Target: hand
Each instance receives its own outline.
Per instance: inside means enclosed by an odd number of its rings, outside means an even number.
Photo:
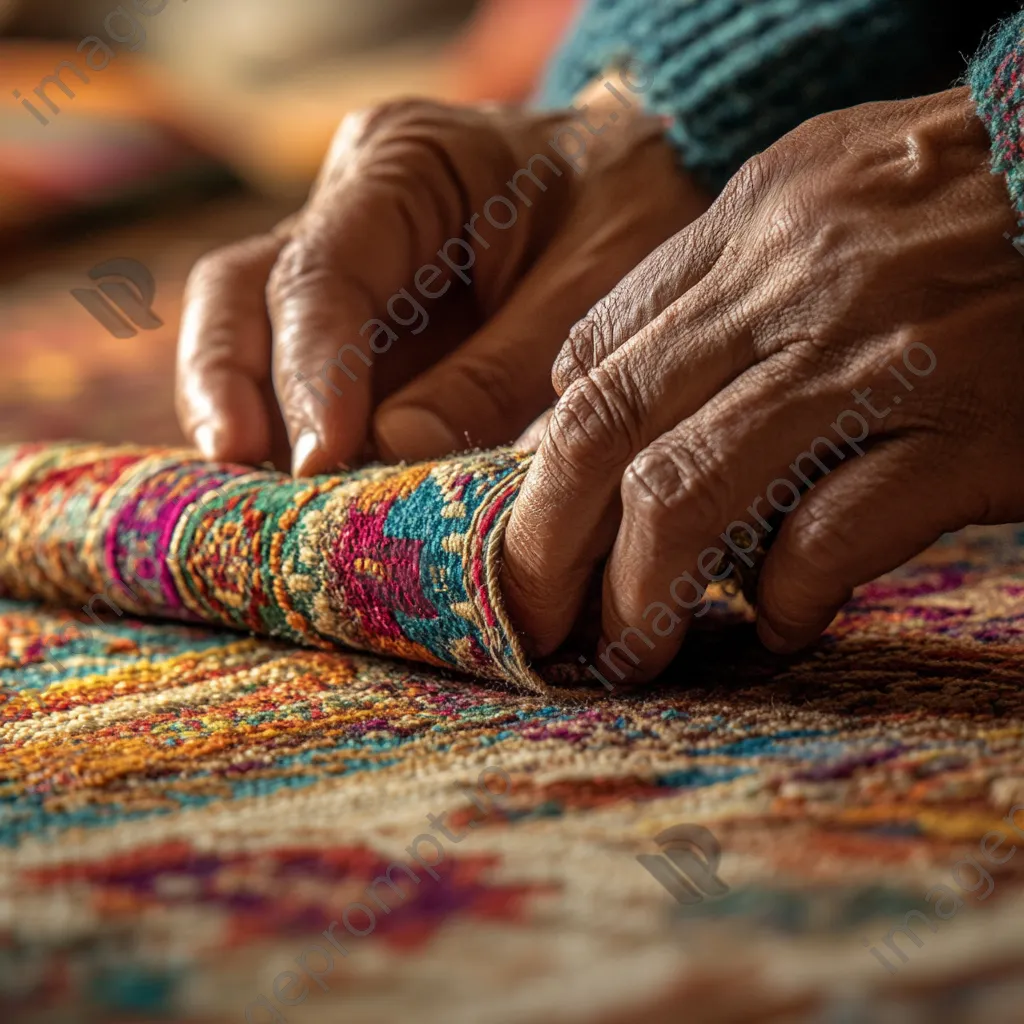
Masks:
[[[702,596],[722,554],[743,560],[757,528],[773,540],[759,582],[758,632],[774,651],[792,651],[810,642],[827,626],[855,586],[897,566],[946,532],[971,524],[1024,519],[1024,260],[1005,237],[1016,225],[1005,184],[989,170],[989,141],[964,88],[921,99],[866,105],[812,119],[744,166],[707,214],[657,250],[575,327],[553,367],[557,404],[511,518],[505,541],[504,590],[512,616],[543,656],[562,640],[576,616],[588,579],[605,555],[600,669],[610,681],[651,678],[675,656],[690,620],[707,609]]]
[[[709,204],[678,170],[658,119],[642,115],[637,100],[628,111],[603,88],[587,109],[549,114],[451,107],[424,101],[397,102],[345,120],[306,207],[271,234],[236,244],[203,258],[190,277],[179,347],[177,398],[181,425],[207,457],[249,462],[290,459],[297,475],[333,470],[371,450],[388,459],[419,460],[462,448],[508,443],[553,399],[549,367],[570,326],[656,245],[704,211]]]

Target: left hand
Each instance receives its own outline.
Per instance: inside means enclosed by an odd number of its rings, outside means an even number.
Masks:
[[[308,203],[274,230],[209,254],[193,270],[187,290],[178,355],[177,402],[182,429],[207,458],[254,463],[270,459],[300,476],[336,471],[340,464],[372,458],[417,461],[472,447],[507,443],[554,399],[548,369],[570,326],[633,265],[711,205],[698,184],[677,163],[661,120],[627,99],[628,111],[598,80],[578,97],[583,106],[551,112],[399,99],[345,118]]]
[[[732,525],[741,551],[749,541],[739,521],[769,529],[773,542],[760,578],[758,635],[773,651],[793,651],[815,639],[858,585],[904,562],[944,533],[967,525],[1024,519],[1024,260],[1004,235],[1017,230],[1005,183],[989,171],[989,140],[965,88],[907,101],[869,104],[814,118],[747,163],[708,212],[650,256],[573,330],[552,371],[560,397],[511,518],[505,541],[503,588],[513,618],[542,656],[564,640],[580,608],[589,578],[604,557],[601,670],[611,682],[652,678],[675,656],[691,617],[704,613],[703,592],[725,547],[721,534]]]

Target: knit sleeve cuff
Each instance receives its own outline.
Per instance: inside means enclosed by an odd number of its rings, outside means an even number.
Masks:
[[[977,110],[992,139],[992,170],[1003,176],[1020,225],[1024,225],[1024,11],[998,25],[971,62],[967,78]]]
[[[672,119],[669,134],[685,168],[702,184],[716,194],[745,160],[777,141],[782,135],[816,114],[878,99],[888,99],[917,90],[928,67],[930,48],[921,42],[928,9],[914,0],[824,0],[813,4],[802,0],[663,0],[589,0],[572,34],[551,67],[539,101],[543,107],[568,106],[586,85],[614,68],[629,64],[644,83],[643,102],[649,112]]]

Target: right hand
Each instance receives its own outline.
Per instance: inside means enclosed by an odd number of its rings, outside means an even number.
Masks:
[[[622,106],[603,89],[586,116],[599,133],[586,131],[576,111],[540,114],[510,110],[461,108],[423,101],[395,102],[344,120],[306,207],[271,233],[229,246],[200,260],[189,280],[179,348],[177,402],[182,427],[206,457],[250,463],[272,460],[300,475],[329,471],[369,455],[391,460],[431,458],[464,448],[508,443],[555,400],[550,365],[572,325],[652,249],[703,212],[709,203],[678,169],[659,120]]]
[[[758,635],[772,651],[791,654],[817,639],[859,585],[894,569],[946,534],[972,524],[1024,520],[1024,476],[1014,470],[1024,443],[1024,346],[1024,264],[1007,239],[1018,223],[1005,181],[991,171],[991,142],[966,86],[926,97],[861,105],[812,118],[745,164],[704,216],[651,254],[574,329],[552,372],[560,396],[511,512],[504,540],[502,590],[510,617],[529,639],[531,656],[544,657],[562,644],[592,596],[591,583],[601,584],[600,672],[619,682],[651,680],[673,660],[693,619],[707,612],[706,588],[732,573],[731,558],[753,570],[753,551],[771,544],[758,574]]]

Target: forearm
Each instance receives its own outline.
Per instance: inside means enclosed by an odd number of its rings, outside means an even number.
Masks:
[[[551,68],[542,98],[543,105],[567,105],[585,84],[613,65],[632,61],[649,81],[642,95],[649,110],[674,118],[669,134],[685,168],[715,193],[748,157],[772,144],[785,133],[816,114],[874,100],[899,98],[939,90],[963,72],[962,52],[971,52],[982,29],[993,23],[1008,5],[1000,0],[976,0],[969,12],[959,4],[953,13],[927,0],[591,0]]]

